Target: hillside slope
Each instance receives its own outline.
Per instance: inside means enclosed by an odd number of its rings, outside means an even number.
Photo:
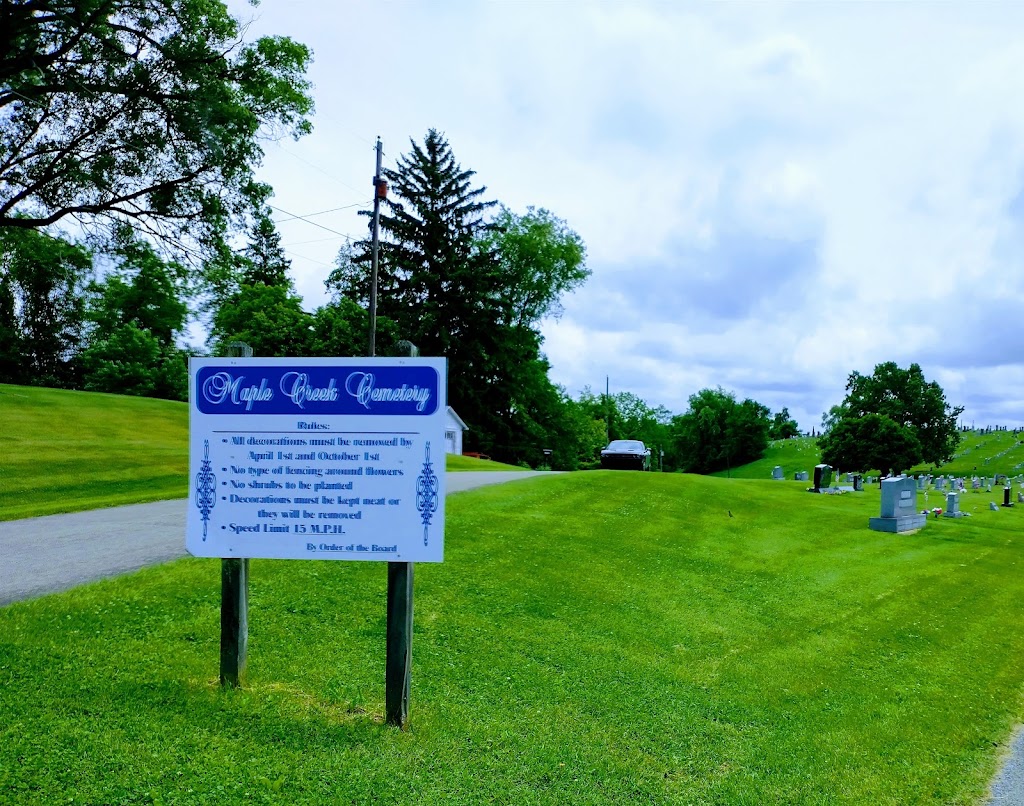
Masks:
[[[0,520],[6,520],[184,497],[188,494],[188,405],[184,403],[127,396],[0,384],[0,416],[6,448],[0,455]],[[518,470],[522,468],[462,456],[448,458],[447,471]]]

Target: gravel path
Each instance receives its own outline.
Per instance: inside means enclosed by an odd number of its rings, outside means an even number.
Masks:
[[[185,556],[184,540],[186,500],[174,500],[12,521],[0,523],[0,605],[64,590],[88,582],[129,572]],[[446,488],[448,494],[496,483],[503,483],[545,474],[533,471],[508,471],[504,472],[463,472],[446,474]]]
[[[991,796],[986,806],[1024,806],[1024,729],[1019,728],[1012,742],[1010,753],[991,787]]]

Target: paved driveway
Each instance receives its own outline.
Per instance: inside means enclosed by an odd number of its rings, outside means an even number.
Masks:
[[[0,606],[19,600],[67,589],[76,585],[124,573],[185,556],[184,541],[186,500],[172,500],[0,523]],[[549,473],[504,471],[447,473],[446,486],[448,494],[490,484],[503,483]]]

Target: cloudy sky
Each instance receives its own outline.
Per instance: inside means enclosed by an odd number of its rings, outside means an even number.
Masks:
[[[553,379],[574,395],[582,389],[628,391],[680,414],[695,391],[718,386],[778,410],[785,405],[805,430],[819,425],[823,410],[841,401],[849,372],[870,373],[877,362],[918,363],[964,411],[964,423],[1024,425],[1024,34],[1024,4],[559,2],[336,2],[332,0],[264,0],[256,9],[237,1],[230,7],[252,23],[248,36],[282,33],[314,50],[315,134],[269,146],[261,177],[275,188],[274,206],[299,291],[312,309],[325,300],[323,283],[344,234],[362,237],[366,222],[354,214],[371,200],[375,136],[381,136],[389,166],[431,127],[444,131],[460,164],[495,198],[520,213],[529,205],[549,208],[583,237],[592,277],[564,302],[564,315],[542,328]]]

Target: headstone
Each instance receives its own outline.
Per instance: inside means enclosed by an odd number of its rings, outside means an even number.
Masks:
[[[1024,492],[1022,492],[1018,491],[1017,496],[1017,503],[1024,503]]]
[[[981,480],[977,477],[972,477],[971,484],[972,490],[977,490],[981,488]]]
[[[845,474],[845,482],[848,483],[852,483],[853,481],[853,474],[849,472]]]
[[[942,475],[934,480],[934,486],[936,490],[943,490],[945,487],[945,479]]]
[[[959,508],[959,494],[951,490],[946,496],[946,507],[944,513],[944,517],[955,518],[963,517],[964,513],[961,512]]]
[[[815,466],[814,471],[814,484],[813,491],[818,492],[822,489],[826,489],[831,485],[832,475],[832,467],[827,464],[820,464]]]
[[[916,478],[917,490],[925,490],[927,485],[927,481],[925,476],[921,475]]]
[[[863,477],[859,474],[853,474],[853,488],[855,492],[863,492]]]
[[[1004,490],[1004,498],[1002,506],[1005,507],[1011,507],[1015,505],[1011,501],[1011,491],[1008,485],[1003,488]]]
[[[989,506],[991,511],[998,511],[999,507],[997,506],[995,502],[994,502],[989,501]]]
[[[806,481],[809,479],[809,475],[807,471],[799,471],[794,474],[794,479],[797,481]]]
[[[914,478],[892,478],[881,481],[881,517],[869,518],[869,528],[878,531],[901,533],[920,529],[926,524],[927,516],[918,512],[916,504],[916,484]]]
[[[772,473],[772,478],[775,480],[784,480],[784,474],[783,470],[781,466],[774,466]]]

